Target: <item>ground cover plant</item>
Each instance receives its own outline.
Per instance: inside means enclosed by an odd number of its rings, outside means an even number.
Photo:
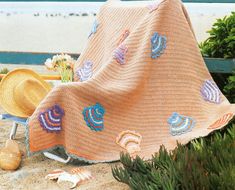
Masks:
[[[128,185],[132,190],[147,190],[164,189],[175,190],[179,189],[186,190],[192,190],[196,189],[200,190],[205,189],[224,189],[222,190],[230,189],[234,189],[235,185],[235,124],[231,125],[224,132],[217,132],[206,138],[202,138],[192,141],[186,146],[178,145],[176,149],[170,153],[165,150],[164,146],[162,146],[159,152],[154,155],[150,161],[144,161],[138,156],[133,159],[127,154],[122,153],[120,160],[123,166],[117,166],[112,168],[113,176],[119,181]]]

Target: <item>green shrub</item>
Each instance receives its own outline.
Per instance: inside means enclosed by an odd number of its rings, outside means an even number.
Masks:
[[[225,190],[228,189],[234,189],[235,185],[235,125],[228,127],[224,134],[217,132],[208,138],[202,138],[193,141],[186,146],[178,145],[178,147],[169,154],[162,145],[160,149],[159,153],[154,155],[150,161],[144,161],[138,156],[133,159],[127,154],[121,154],[121,162],[123,166],[117,166],[112,168],[113,176],[120,182],[126,183],[132,190],[155,190],[159,189],[176,190],[193,190],[214,189],[212,190],[221,189]]]
[[[234,103],[235,101],[235,75],[231,75],[233,76],[229,76],[227,80],[228,80],[228,83],[225,85],[223,90],[226,96],[229,100],[229,101]]]
[[[207,57],[218,58],[235,58],[235,12],[231,12],[233,13],[229,16],[222,19],[217,19],[217,22],[214,23],[212,28],[208,33],[210,34],[209,38],[200,44],[199,46],[201,49],[202,55]]]
[[[6,68],[4,68],[0,70],[0,74],[6,74],[10,71]],[[1,82],[1,77],[0,80]]]

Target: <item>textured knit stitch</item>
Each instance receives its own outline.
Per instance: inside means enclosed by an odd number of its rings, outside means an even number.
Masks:
[[[163,55],[164,50],[166,47],[167,38],[166,37],[161,35],[156,32],[155,32],[152,37],[151,40],[152,48],[151,57],[154,59],[158,58],[158,56],[159,58],[162,53]]]
[[[221,102],[220,97],[221,92],[220,91],[216,84],[211,80],[205,80],[205,81],[202,86],[201,90],[201,94],[204,100],[207,101],[218,104],[219,103]]]
[[[93,106],[91,106],[84,109],[83,112],[84,119],[88,127],[90,127],[91,130],[98,131],[102,131],[104,128],[104,124],[103,117],[105,113],[105,109],[98,103],[97,103]]]
[[[156,11],[150,13],[147,7],[148,1],[133,5],[122,1],[107,1],[101,8],[97,18],[100,24],[94,38],[88,41],[86,48],[81,54],[74,67],[74,71],[81,67],[87,59],[94,63],[92,79],[85,82],[73,82],[60,85],[51,90],[29,119],[26,133],[28,149],[32,155],[47,150],[51,150],[59,146],[64,148],[69,156],[91,162],[100,162],[120,160],[120,152],[125,150],[115,142],[119,133],[128,130],[137,132],[142,135],[141,149],[137,154],[142,158],[151,159],[153,154],[158,151],[162,144],[169,150],[174,150],[178,143],[185,144],[193,139],[206,136],[215,130],[207,128],[226,113],[235,113],[235,105],[230,103],[221,93],[221,104],[209,103],[203,100],[200,91],[203,81],[211,78],[200,51],[191,26],[189,18],[183,4],[180,0],[165,0]],[[43,130],[38,119],[39,114],[57,102],[64,109],[63,128],[58,134],[48,133]],[[98,101],[105,108],[104,121],[104,130],[97,132],[89,128],[84,120],[83,112],[84,108],[95,104]],[[192,118],[196,121],[193,131],[180,135],[171,136],[167,120],[174,111]],[[150,40],[155,31],[167,37],[167,46],[163,54],[157,59],[151,59],[151,44]],[[125,65],[120,66],[112,56],[121,34],[127,29],[131,31],[127,39],[123,42],[128,48]]]
[[[41,127],[47,131],[48,132],[57,132],[61,131],[62,127],[62,117],[64,116],[64,112],[63,109],[61,109],[59,105],[54,105],[54,106],[48,109],[40,114],[39,113],[39,118],[38,118],[40,122]]]

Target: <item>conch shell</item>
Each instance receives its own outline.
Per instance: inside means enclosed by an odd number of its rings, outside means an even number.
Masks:
[[[5,147],[1,149],[0,154],[0,168],[4,170],[16,170],[19,166],[21,162],[21,152],[18,145],[16,141],[10,139],[6,141],[6,143]]]

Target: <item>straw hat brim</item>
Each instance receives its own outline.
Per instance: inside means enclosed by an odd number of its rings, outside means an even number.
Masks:
[[[41,83],[44,88],[48,90],[48,92],[50,91],[51,87],[48,83],[41,78],[38,74],[31,70],[27,69],[15,69],[7,74],[2,80],[0,84],[0,106],[8,113],[15,116],[20,117],[26,118],[30,116],[31,115],[26,114],[22,108],[18,105],[14,98],[14,89],[16,85],[20,83],[19,82],[27,79],[31,79],[36,80]]]

